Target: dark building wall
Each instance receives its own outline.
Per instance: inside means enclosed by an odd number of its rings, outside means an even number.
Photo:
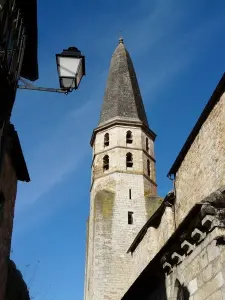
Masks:
[[[14,169],[10,155],[10,150],[13,142],[10,137],[6,137],[3,146],[3,150],[1,155],[0,180],[0,188],[2,207],[0,223],[0,275],[0,300],[4,299],[5,288],[6,284],[7,276],[7,264],[8,258],[10,254],[11,241],[13,225],[14,210],[16,194],[17,186],[17,178],[16,173]]]
[[[26,166],[18,137],[13,125],[7,124],[5,127],[2,140],[0,156],[0,300],[6,299],[4,297],[7,279],[9,256],[10,256],[11,242],[13,228],[14,210],[16,197],[17,187],[17,181],[20,180],[25,181],[29,181],[29,175]]]
[[[6,287],[5,300],[30,300],[30,297],[28,288],[23,278],[21,273],[17,268],[15,264],[12,260],[8,260],[8,271],[7,282]]]

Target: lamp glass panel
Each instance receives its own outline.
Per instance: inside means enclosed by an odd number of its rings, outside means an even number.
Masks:
[[[75,88],[75,78],[70,78],[62,77],[60,80],[60,84],[61,88],[66,88],[64,89],[71,88]]]
[[[58,65],[59,75],[61,77],[72,77],[74,78],[77,72],[81,59],[82,58],[66,57],[60,56],[58,57],[58,61],[59,67]]]
[[[78,70],[76,80],[77,84],[77,88],[78,87],[81,80],[83,76],[83,66],[82,61],[81,59],[80,64]]]

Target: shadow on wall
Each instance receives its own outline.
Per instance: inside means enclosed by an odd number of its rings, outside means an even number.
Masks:
[[[190,296],[190,294],[187,288],[187,287],[182,284],[177,280],[176,279],[175,285],[175,289],[176,293],[174,299],[175,300],[189,300]]]
[[[165,276],[166,276],[160,267],[155,263],[151,270],[145,269],[142,274],[138,277],[136,281],[130,288],[121,300],[135,300],[139,299],[146,300],[190,300],[190,294],[187,287],[179,282],[178,278],[169,286],[169,282]]]
[[[158,285],[155,285],[155,286],[151,292],[151,288],[149,289],[148,290],[147,295],[142,298],[142,297],[140,298],[147,300],[189,300],[190,298],[190,294],[187,288],[187,287],[182,284],[177,280],[176,280],[174,288],[172,288],[170,297],[167,296],[167,294],[165,280],[164,281],[162,277],[159,283],[158,281]]]

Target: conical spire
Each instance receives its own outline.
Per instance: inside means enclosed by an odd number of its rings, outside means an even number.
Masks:
[[[119,38],[119,43],[112,57],[110,67],[107,84],[105,92],[103,104],[100,119],[99,126],[103,125],[111,121],[116,120],[130,121],[141,122],[148,126],[148,123],[139,87],[135,72],[132,61],[128,52],[125,47],[123,42],[123,38]]]

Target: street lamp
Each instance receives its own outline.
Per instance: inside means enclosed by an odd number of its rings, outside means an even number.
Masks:
[[[18,88],[23,89],[35,90],[39,91],[54,92],[67,94],[77,89],[80,83],[82,78],[85,74],[85,57],[81,53],[76,47],[70,47],[66,50],[62,50],[64,51],[60,54],[56,54],[56,58],[58,74],[59,78],[60,88],[51,88],[39,87],[35,86],[28,81],[21,77],[18,79],[25,84],[23,85],[18,85]]]
[[[83,76],[84,74],[85,76],[85,58],[81,53],[76,47],[71,47],[66,50],[62,50],[64,51],[60,54],[57,54],[56,57],[60,86],[62,90],[66,90],[69,91],[72,89],[77,89]]]

